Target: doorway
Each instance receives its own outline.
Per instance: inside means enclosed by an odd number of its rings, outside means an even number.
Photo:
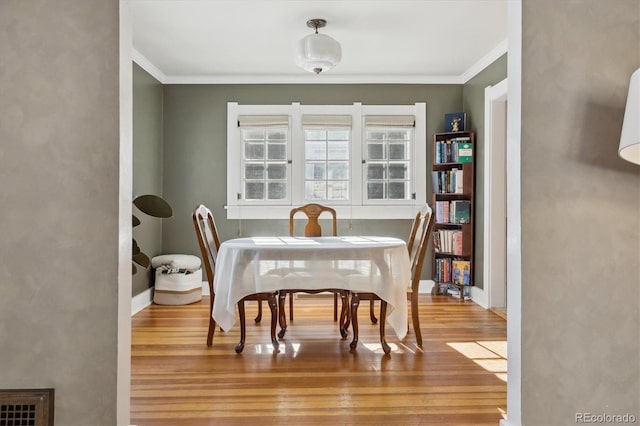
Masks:
[[[506,252],[507,230],[507,211],[506,206],[507,188],[506,169],[507,133],[506,129],[507,119],[507,99],[508,89],[507,78],[498,83],[485,89],[485,145],[484,168],[485,172],[484,187],[484,257],[485,261],[483,281],[486,289],[488,308],[493,310],[500,315],[506,317],[507,303],[507,288],[506,281],[507,271]]]

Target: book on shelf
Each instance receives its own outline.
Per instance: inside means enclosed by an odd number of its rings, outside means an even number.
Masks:
[[[432,171],[432,189],[435,194],[464,194],[464,170],[460,169],[454,168],[450,170],[440,171]]]
[[[464,200],[451,201],[452,207],[449,209],[452,211],[451,218],[451,223],[462,224],[466,224],[470,223],[470,207],[471,209],[470,201]]]
[[[434,242],[434,248],[437,252],[458,255],[463,255],[463,243],[464,235],[462,230],[448,229],[441,229],[433,232]]]
[[[470,280],[471,262],[464,260],[452,260],[452,282],[456,284],[463,285],[470,285]]]
[[[470,142],[464,143],[463,141],[458,147],[458,161],[461,163],[467,163],[472,162],[473,158],[473,154],[472,143]]]
[[[458,163],[471,162],[473,158],[473,146],[470,137],[458,137],[450,139],[438,140],[435,143],[435,164],[452,163]]]

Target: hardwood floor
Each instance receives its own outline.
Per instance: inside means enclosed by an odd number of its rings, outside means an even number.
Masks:
[[[394,351],[386,357],[379,345],[377,326],[369,323],[367,303],[359,309],[360,340],[356,353],[349,350],[350,334],[347,340],[341,340],[337,324],[333,322],[332,299],[299,298],[295,304],[295,317],[280,345],[280,353],[273,355],[269,337],[269,310],[265,308],[262,323],[257,325],[252,322],[257,310],[255,302],[247,303],[247,339],[244,353],[237,355],[233,349],[239,340],[239,324],[227,333],[216,330],[212,347],[206,347],[208,297],[197,304],[176,307],[153,305],[132,317],[132,378],[131,423],[139,426],[166,425],[398,425],[497,425],[506,410],[506,321],[472,302],[461,302],[451,297],[423,295],[421,301],[421,327],[424,341],[423,350],[417,348],[412,331],[400,342],[390,328],[386,338]]]

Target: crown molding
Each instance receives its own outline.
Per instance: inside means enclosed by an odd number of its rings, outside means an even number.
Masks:
[[[430,76],[408,75],[347,75],[331,74],[319,75],[306,74],[302,75],[227,75],[205,76],[168,76],[163,83],[166,84],[461,84],[461,77],[451,76]]]
[[[134,48],[132,50],[132,60],[162,84],[166,84],[168,77],[149,60],[147,58]]]
[[[492,63],[508,51],[508,43],[506,38],[498,45],[461,75],[457,76],[436,75],[432,76],[424,75],[370,75],[358,74],[350,75],[330,74],[315,75],[311,74],[295,75],[211,75],[189,76],[171,76],[165,74],[136,49],[132,49],[132,60],[162,84],[254,84],[464,84],[474,77]]]
[[[460,77],[461,83],[459,84],[464,84],[474,77],[503,55],[508,52],[508,40],[506,37],[504,40],[487,54],[474,64],[464,73]]]

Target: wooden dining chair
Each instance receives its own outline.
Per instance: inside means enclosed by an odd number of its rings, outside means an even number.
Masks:
[[[289,231],[290,236],[294,236],[294,216],[299,213],[304,213],[308,219],[304,229],[304,237],[318,237],[322,236],[322,229],[319,223],[319,216],[325,212],[330,214],[332,218],[332,235],[337,237],[337,218],[336,211],[332,208],[320,204],[310,203],[290,210]],[[338,321],[338,292],[334,292],[334,321]],[[289,318],[293,322],[293,292],[287,292],[289,295]],[[284,308],[281,305],[280,309]]]
[[[207,339],[207,346],[211,346],[212,344],[216,323],[212,316],[215,297],[214,281],[215,265],[220,245],[220,240],[212,213],[208,208],[203,205],[199,205],[193,212],[192,216],[195,229],[207,276],[210,294],[209,325]],[[271,311],[271,339],[275,349],[278,347],[278,342],[275,336],[275,332],[277,323],[277,292],[266,292],[249,295],[238,302],[238,309],[240,318],[241,334],[241,338],[239,343],[234,350],[239,354],[244,349],[246,334],[246,328],[244,302],[248,300],[255,300],[260,301],[267,300]]]
[[[432,231],[434,222],[432,210],[427,206],[426,211],[418,213],[412,225],[411,234],[413,237],[407,245],[411,268],[411,277],[407,289],[407,298],[410,302],[411,306],[411,311],[412,323],[418,347],[422,347],[422,338],[419,320],[419,286],[424,260]],[[374,293],[352,292],[351,299],[351,320],[354,330],[354,336],[358,336],[358,328],[357,311],[360,300],[382,300]],[[381,342],[385,342],[384,335],[384,321],[380,321],[380,332]],[[381,303],[380,316],[382,319],[386,314],[386,303]],[[354,340],[351,344],[351,348],[355,349],[358,340]],[[390,347],[383,348],[385,353],[389,353]]]
[[[414,259],[415,251],[417,245],[413,243],[415,242],[415,237],[422,220],[425,210],[429,207],[425,205],[421,210],[417,212],[415,217],[412,222],[412,224],[407,242],[407,248],[409,253],[410,259]],[[370,300],[370,317],[373,324],[377,324],[377,319],[375,313],[375,301],[372,297]]]

